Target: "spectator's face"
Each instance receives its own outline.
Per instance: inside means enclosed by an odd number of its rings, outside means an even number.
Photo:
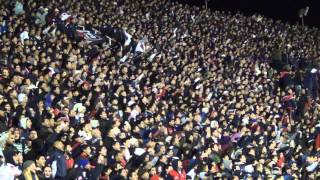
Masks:
[[[70,114],[69,113],[69,109],[68,108],[64,108],[63,110],[63,114],[66,115]]]
[[[79,92],[78,91],[74,91],[73,96],[75,97],[79,96]]]
[[[7,139],[7,144],[13,144],[15,142],[15,138],[14,133],[9,133],[9,135]]]
[[[151,167],[151,173],[150,174],[152,175],[156,175],[157,174],[156,169],[154,166],[152,169]]]
[[[15,162],[17,164],[22,164],[23,162],[23,158],[22,153],[19,153],[13,156],[14,163]]]
[[[9,75],[9,71],[6,69],[4,69],[2,75],[3,73],[3,75],[6,79]]]
[[[5,111],[9,113],[10,111],[11,113],[11,108],[10,104],[6,104],[5,107]],[[0,100],[4,99],[2,98],[4,97],[0,96]]]
[[[103,146],[100,151],[99,154],[105,156],[107,155],[107,148],[104,146]]]
[[[145,172],[142,176],[141,178],[144,180],[148,180],[149,178],[149,173],[147,172]]]
[[[36,161],[38,167],[43,168],[45,165],[46,160],[44,156],[40,156]]]
[[[135,172],[133,172],[130,178],[130,179],[134,180],[138,180],[139,178],[138,179],[138,174]]]
[[[60,88],[56,87],[58,88],[55,88],[54,92],[58,95],[60,94]],[[58,81],[55,79],[53,84],[58,84]]]
[[[50,119],[45,118],[43,123],[41,124],[45,127],[50,127]]]
[[[121,143],[117,142],[113,145],[113,149],[119,151],[120,151],[120,147],[121,149],[120,145],[120,144]]]
[[[127,169],[123,169],[121,172],[121,176],[126,177],[128,176],[128,170]]]
[[[103,119],[107,119],[107,114],[104,110],[100,115],[100,118]]]
[[[22,78],[19,76],[14,76],[13,78],[13,82],[16,84],[21,84],[22,82]],[[20,65],[19,68],[20,70]],[[18,72],[19,72],[19,71],[18,70]]]
[[[91,153],[91,148],[90,147],[86,147],[88,148],[84,149],[84,152],[88,155],[92,154]]]
[[[29,129],[31,129],[32,125],[32,122],[29,118],[26,123],[26,127]]]
[[[37,133],[37,131],[34,131],[34,130],[30,132],[29,139],[33,141],[34,140],[38,138]]]
[[[165,147],[166,146],[161,146],[160,150],[161,154],[164,154],[166,150]]]
[[[44,172],[45,179],[46,178],[50,178],[52,174],[52,172],[51,167],[45,167]]]
[[[20,131],[21,130],[17,129],[14,131],[14,135],[15,139],[16,140],[20,139]]]
[[[59,142],[55,144],[56,146],[55,147],[60,150],[63,151],[64,149],[64,144],[61,142]]]
[[[242,163],[246,162],[246,157],[243,155],[242,155],[240,160]]]
[[[161,161],[161,162],[166,163],[167,163],[168,159],[167,156],[162,156]]]
[[[38,108],[43,108],[44,106],[44,105],[43,101],[39,101],[38,106]]]
[[[87,133],[92,131],[92,128],[90,123],[89,123],[85,125],[83,129],[86,133],[87,131]]]
[[[121,124],[120,120],[116,119],[115,120],[114,124],[115,122],[114,127],[119,127]]]

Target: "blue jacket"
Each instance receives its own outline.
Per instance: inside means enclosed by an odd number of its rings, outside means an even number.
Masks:
[[[55,179],[63,179],[67,176],[67,172],[66,159],[63,152],[59,150],[55,149],[52,154],[50,159],[52,164],[52,173]]]
[[[1,35],[7,32],[8,31],[8,27],[6,23],[7,22],[4,22],[0,24],[0,35]]]

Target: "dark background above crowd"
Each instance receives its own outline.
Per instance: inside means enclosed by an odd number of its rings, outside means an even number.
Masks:
[[[311,26],[315,26],[320,27],[320,22],[318,17],[320,17],[320,12],[319,10],[320,6],[320,2],[316,0],[208,0],[208,7],[215,10],[229,11],[235,13],[238,11],[246,15],[251,15],[257,13],[273,19],[279,19],[285,22],[288,22],[292,24],[300,23],[301,25],[301,20],[298,15],[299,14],[299,10],[308,6],[310,7],[308,14],[304,19],[306,25]],[[183,3],[187,3],[192,5],[203,6],[205,5],[205,0],[174,0]]]

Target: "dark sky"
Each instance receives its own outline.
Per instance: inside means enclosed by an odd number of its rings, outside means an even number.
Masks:
[[[301,23],[301,19],[298,16],[299,9],[304,8],[308,5],[310,7],[308,15],[304,19],[306,25],[312,26],[316,26],[320,27],[320,0],[208,0],[208,5],[213,9],[228,11],[235,12],[239,11],[244,14],[249,15],[256,13],[262,14],[267,17],[275,19],[280,19],[283,21],[290,22],[292,25],[298,22]],[[176,0],[180,2],[198,5],[204,5],[206,0]]]

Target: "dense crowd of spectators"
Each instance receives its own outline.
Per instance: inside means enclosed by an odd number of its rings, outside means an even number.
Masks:
[[[29,180],[48,179],[108,179],[112,180],[123,179],[142,180],[172,179],[176,180],[195,179],[320,179],[320,123],[319,74],[317,63],[320,53],[320,29],[287,24],[256,15],[250,17],[180,4],[166,0],[54,0],[38,0],[10,1],[0,0],[0,56],[1,66],[0,89],[0,180],[23,179]]]

